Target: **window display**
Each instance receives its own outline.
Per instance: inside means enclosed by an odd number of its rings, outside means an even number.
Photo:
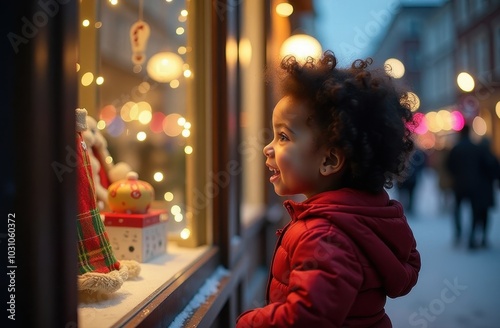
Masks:
[[[136,263],[138,268],[111,293],[94,292],[79,296],[79,326],[86,327],[117,325],[133,318],[144,308],[150,306],[150,300],[172,286],[176,279],[211,251],[206,228],[211,199],[204,199],[203,206],[196,202],[197,190],[203,190],[207,183],[207,154],[211,149],[205,145],[208,124],[205,115],[210,115],[204,81],[195,81],[195,72],[204,77],[204,57],[194,54],[193,48],[203,52],[202,33],[187,35],[189,28],[204,29],[203,25],[188,18],[190,14],[207,16],[207,12],[195,12],[195,5],[183,0],[161,1],[124,0],[118,1],[81,0],[80,5],[80,21],[79,58],[77,66],[79,81],[79,107],[88,110],[86,140],[93,155],[92,164],[97,202],[96,207],[100,212],[107,248],[114,263]]]
[[[87,112],[83,109],[76,109],[76,163],[78,194],[77,236],[78,262],[78,290],[84,294],[89,293],[108,294],[116,292],[122,285],[124,280],[137,277],[140,272],[140,265],[135,261],[131,260],[118,261],[114,255],[112,247],[104,227],[97,204],[91,165],[89,155],[89,149],[83,138],[82,133],[87,130],[86,119]]]
[[[80,5],[81,11],[80,43],[79,62],[77,67],[80,80],[79,106],[88,110],[90,120],[95,119],[95,129],[91,129],[105,151],[101,156],[98,169],[105,170],[98,175],[95,171],[96,189],[101,208],[109,212],[106,196],[109,185],[117,180],[125,178],[125,174],[130,171],[137,172],[140,179],[151,184],[155,191],[152,207],[167,210],[172,219],[168,223],[169,238],[174,239],[188,238],[190,234],[186,223],[187,217],[192,214],[187,211],[186,182],[187,159],[195,150],[190,138],[193,128],[188,116],[186,99],[190,81],[193,77],[188,58],[192,49],[187,43],[187,32],[188,10],[186,1],[151,1],[135,0],[107,1],[83,0]],[[114,179],[110,179],[110,169],[114,172]]]

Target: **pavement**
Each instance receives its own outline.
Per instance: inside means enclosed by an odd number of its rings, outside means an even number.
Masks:
[[[500,328],[500,190],[496,189],[496,206],[490,212],[489,248],[483,249],[468,250],[465,237],[462,245],[453,245],[453,226],[451,209],[446,206],[437,186],[437,177],[432,169],[427,168],[418,182],[415,199],[414,212],[407,215],[409,223],[413,230],[422,259],[422,266],[417,284],[408,295],[394,299],[388,299],[386,310],[393,323],[394,328],[416,327],[427,328]],[[467,203],[462,207],[463,231],[467,236],[470,224],[469,220],[470,208]],[[397,189],[388,191],[397,200]]]

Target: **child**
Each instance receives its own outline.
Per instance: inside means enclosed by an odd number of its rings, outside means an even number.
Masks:
[[[266,164],[272,173],[270,180],[278,196],[302,194],[308,199],[299,203],[288,200],[283,203],[292,220],[278,233],[279,237],[273,259],[266,295],[267,305],[244,313],[237,319],[237,327],[392,327],[391,322],[384,309],[387,295],[392,298],[407,294],[416,283],[420,267],[420,258],[412,232],[406,221],[401,204],[390,199],[383,187],[391,188],[394,179],[403,173],[408,156],[414,147],[411,137],[412,115],[406,94],[398,92],[385,71],[368,70],[371,60],[356,60],[349,69],[338,69],[336,56],[328,50],[317,62],[311,58],[301,66],[293,56],[285,57],[281,64],[284,74],[283,86],[284,96],[275,107],[273,114],[274,139],[264,149]]]

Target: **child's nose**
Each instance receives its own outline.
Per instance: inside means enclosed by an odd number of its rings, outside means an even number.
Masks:
[[[271,148],[271,143],[267,145],[263,148],[263,152],[266,157],[270,157],[273,153],[274,151],[272,147]]]

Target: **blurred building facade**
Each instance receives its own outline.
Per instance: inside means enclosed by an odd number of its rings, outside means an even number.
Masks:
[[[31,313],[18,319],[29,327],[85,326],[79,315],[76,263],[76,217],[78,213],[77,180],[69,149],[75,142],[74,109],[83,105],[97,117],[99,107],[116,99],[124,101],[133,96],[145,96],[139,87],[148,81],[149,95],[155,113],[171,114],[170,110],[184,108],[191,129],[185,139],[170,137],[167,147],[180,140],[184,163],[166,171],[185,188],[187,238],[169,240],[186,251],[200,247],[203,253],[187,267],[164,279],[154,293],[139,301],[115,326],[167,327],[196,295],[202,284],[222,265],[229,273],[220,281],[215,294],[190,314],[184,326],[213,327],[232,327],[239,312],[264,303],[268,268],[276,239],[275,232],[287,218],[281,206],[282,201],[273,191],[263,162],[262,147],[269,141],[272,109],[277,100],[272,87],[264,83],[266,70],[280,60],[280,48],[289,37],[299,33],[313,34],[314,1],[290,0],[244,1],[240,0],[186,1],[186,8],[168,7],[170,1],[139,10],[141,1],[121,1],[119,7],[108,8],[91,26],[93,48],[83,43],[81,15],[86,4],[97,14],[96,4],[111,6],[112,1],[83,0],[76,2],[26,0],[19,2],[6,2],[8,9],[3,11],[2,27],[12,39],[4,38],[3,53],[10,65],[5,65],[7,86],[2,90],[8,114],[3,123],[9,136],[7,179],[3,186],[4,199],[14,200],[5,207],[16,216],[19,270],[18,313]],[[495,109],[499,107],[500,49],[500,0],[454,0],[435,7],[402,6],[373,56],[378,65],[391,56],[398,58],[406,65],[405,80],[421,99],[420,113],[457,109],[465,113],[470,104],[484,122],[484,133],[493,136],[496,152],[500,153],[499,121]],[[139,12],[150,23],[152,32],[148,49],[158,51],[165,45],[184,57],[189,69],[185,68],[179,84],[161,84],[128,68],[125,73],[120,64],[130,65],[129,33],[131,23],[137,19]],[[91,84],[84,95],[76,67],[85,60],[94,59],[90,64],[107,78],[105,85]],[[456,74],[464,69],[477,78],[476,88],[467,95],[457,89]],[[111,149],[128,157],[140,142],[120,135],[125,146]],[[147,149],[127,161],[150,164],[164,158],[148,158],[154,151]],[[66,164],[65,179],[59,180],[52,168],[55,162]],[[167,36],[183,42],[183,46],[174,48]],[[173,12],[176,16],[167,20],[164,12]],[[146,129],[149,140],[159,137]],[[104,315],[116,312],[116,308],[109,308]],[[97,311],[91,318],[99,322]],[[145,278],[137,283],[151,283]],[[186,146],[195,152],[185,153]]]
[[[500,4],[499,0],[450,0],[438,5],[428,6],[421,6],[402,4],[399,9],[386,33],[376,47],[373,56],[375,62],[381,65],[389,58],[396,58],[403,62],[406,72],[402,79],[418,96],[420,100],[419,111],[432,121],[427,122],[427,132],[421,131],[429,147],[435,145],[437,139],[453,135],[454,131],[449,124],[441,123],[442,116],[453,118],[445,113],[460,112],[467,123],[471,124],[478,137],[486,136],[492,139],[495,153],[500,155]],[[462,72],[467,72],[476,83],[471,91],[462,91],[457,84],[457,75]]]

